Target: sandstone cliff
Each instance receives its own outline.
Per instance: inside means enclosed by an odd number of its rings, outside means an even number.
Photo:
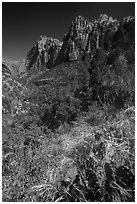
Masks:
[[[49,68],[53,67],[56,61],[56,59],[61,48],[62,44],[59,40],[44,36],[40,36],[40,38],[32,48],[29,52],[26,59],[26,63],[25,64],[28,70],[32,69],[30,68],[32,67],[36,67],[36,69],[40,69],[45,67]]]
[[[41,36],[40,38],[28,53],[25,64],[28,70],[35,67],[36,70],[42,70],[47,68],[51,68],[63,62],[78,61],[82,59],[87,53],[92,57],[96,49],[101,48],[109,52],[109,51],[118,47],[122,47],[122,49],[130,47],[134,44],[134,37],[135,21],[134,17],[129,17],[122,19],[119,23],[119,21],[110,17],[105,14],[101,14],[98,19],[92,20],[90,21],[85,18],[81,16],[77,16],[72,22],[69,28],[68,33],[65,34],[63,41],[63,43],[56,39],[50,38],[51,37]]]
[[[112,17],[108,17],[107,15],[103,14],[96,20],[90,21],[81,16],[76,17],[72,23],[67,34],[65,36],[63,41],[63,45],[59,56],[59,62],[66,61],[72,61],[81,59],[86,53],[88,53],[92,54],[92,52],[100,47],[107,48],[111,46],[110,44],[111,39],[113,35],[112,33],[115,33],[118,27],[118,21],[113,19]]]

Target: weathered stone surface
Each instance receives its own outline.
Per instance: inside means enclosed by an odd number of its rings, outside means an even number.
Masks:
[[[82,16],[78,16],[73,20],[68,32],[65,36],[63,41],[63,45],[60,53],[59,54],[59,58],[58,56],[59,62],[66,61],[73,61],[78,60],[81,55],[83,54],[87,47],[89,36],[93,28],[93,24],[83,17]]]
[[[40,36],[40,38],[32,48],[29,52],[26,59],[26,63],[25,64],[28,70],[31,69],[32,66],[39,70],[39,69],[47,67],[48,68],[52,68],[54,65],[56,61],[56,59],[61,48],[62,44],[59,40],[44,36]]]
[[[83,17],[81,16],[76,17],[72,23],[67,34],[65,36],[63,41],[63,45],[59,54],[59,62],[66,61],[70,61],[79,60],[85,53],[89,53],[92,54],[92,51],[99,48],[100,47],[110,47],[110,41],[112,41],[112,37],[115,32],[116,32],[118,25],[118,21],[113,19],[112,17],[108,17],[107,15],[103,14],[96,20],[92,20],[91,22]]]
[[[26,63],[27,70],[29,70],[33,67],[37,70],[41,70],[47,68],[51,68],[63,62],[78,61],[82,59],[87,53],[91,56],[93,56],[94,51],[99,48],[109,51],[114,48],[120,47],[133,45],[134,39],[134,31],[135,21],[134,17],[129,17],[125,18],[120,22],[110,17],[105,14],[101,14],[97,20],[91,20],[91,22],[85,18],[81,16],[77,16],[72,22],[69,28],[68,33],[64,35],[63,43],[56,39],[50,38],[45,36],[41,36],[37,42],[29,52],[27,56]]]
[[[127,17],[121,20],[120,24],[117,31],[114,36],[113,41],[113,46],[118,47],[118,46],[126,49],[130,48],[130,47],[135,45],[135,18],[130,16]]]
[[[109,49],[111,46],[112,39],[115,32],[117,31],[119,22],[111,17],[109,17],[105,14],[101,14],[98,19],[93,21],[94,27],[93,31],[90,36],[90,49],[91,51],[100,47],[104,48],[105,49]]]

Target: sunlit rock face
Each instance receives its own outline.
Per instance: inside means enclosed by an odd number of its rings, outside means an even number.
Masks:
[[[72,22],[71,27],[70,25],[68,33],[64,36],[63,42],[63,45],[60,53],[58,58],[59,62],[64,61],[72,61],[79,60],[80,56],[82,56],[87,49],[87,48],[89,37],[90,34],[93,29],[93,24],[83,17],[81,16],[77,16]]]
[[[109,51],[113,49],[117,49],[117,47],[121,47],[126,46],[126,48],[134,44],[134,33],[135,21],[134,17],[127,17],[120,21],[117,20],[110,17],[105,14],[101,14],[98,19],[92,20],[90,21],[85,18],[81,16],[77,16],[72,22],[67,32],[64,36],[63,42],[60,42],[59,40],[44,36],[41,36],[40,38],[28,53],[25,64],[28,71],[29,70],[34,69],[42,71],[44,69],[49,69],[63,62],[78,61],[82,59],[88,54],[90,57],[94,55],[94,51],[99,48],[101,48],[105,51]]]
[[[33,67],[34,67],[39,70],[39,69],[46,68],[44,67],[50,68],[54,67],[55,62],[62,45],[62,41],[61,43],[59,40],[44,36],[40,36],[40,38],[32,48],[29,52],[27,56],[25,66],[26,64],[27,70],[30,70],[32,66]]]
[[[112,41],[112,38],[118,27],[118,21],[113,19],[112,17],[108,17],[107,15],[103,14],[96,20],[92,20],[91,22],[83,17],[81,16],[76,17],[73,21],[70,27],[68,32],[65,36],[63,41],[63,45],[59,54],[59,62],[64,61],[72,61],[81,59],[86,53],[88,53],[92,54],[92,52],[100,47],[106,48],[111,47],[111,45],[110,41]]]
[[[101,14],[98,19],[93,21],[94,27],[93,31],[90,36],[89,43],[90,41],[90,48],[91,52],[92,50],[100,48],[100,47],[106,50],[110,49],[112,45],[112,40],[115,32],[117,31],[119,23],[117,20],[110,17],[105,14]]]

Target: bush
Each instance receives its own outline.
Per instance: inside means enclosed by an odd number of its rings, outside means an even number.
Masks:
[[[50,201],[87,202],[125,202],[134,201],[135,154],[134,141],[134,121],[135,123],[134,107],[119,111],[114,115],[112,110],[110,111],[107,106],[102,109],[99,107],[94,106],[94,113],[92,110],[84,114],[81,118],[70,126],[64,126],[56,131],[47,133],[44,135],[37,127],[33,127],[24,133],[20,129],[20,134],[24,135],[22,143],[23,145],[18,145],[12,149],[6,149],[6,143],[4,150],[4,158],[9,160],[4,165],[14,172],[6,172],[4,169],[3,180],[3,201],[26,201],[45,202]],[[91,123],[93,117],[96,118],[96,122]],[[16,165],[16,168],[11,168],[11,165]],[[24,158],[23,151],[26,155]]]

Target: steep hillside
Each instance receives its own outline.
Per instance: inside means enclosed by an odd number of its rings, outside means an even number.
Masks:
[[[72,22],[62,41],[45,36],[40,36],[40,38],[26,55],[26,59],[21,62],[15,62],[3,57],[2,66],[2,95],[3,115],[2,123],[3,127],[2,131],[3,159],[2,173],[3,177],[3,201],[8,202],[123,202],[135,202],[135,17],[127,17],[119,21],[104,14],[97,19],[93,20],[88,20],[81,16],[77,16]]]
[[[3,57],[2,60],[2,71],[4,75],[6,72],[7,72],[11,74],[13,78],[14,77],[16,78],[18,77],[25,72],[26,72],[25,64],[25,60],[24,59],[21,61],[14,61],[10,60],[5,57]]]

